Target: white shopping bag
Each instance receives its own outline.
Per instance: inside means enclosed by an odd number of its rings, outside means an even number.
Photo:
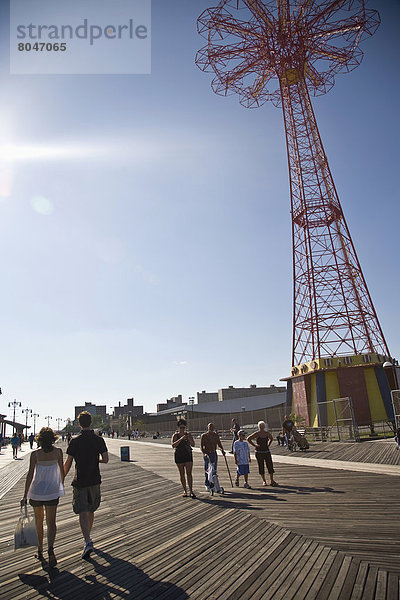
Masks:
[[[207,474],[209,489],[213,489],[217,492],[221,492],[221,487],[219,483],[218,475],[217,474],[216,463],[210,461],[207,470]]]
[[[21,510],[19,519],[17,523],[14,535],[14,549],[24,548],[30,546],[38,546],[38,539],[36,529],[35,518],[28,515],[28,508],[26,504]]]
[[[214,479],[215,469],[213,464],[210,460],[207,470],[207,474],[208,482],[211,488],[214,484]]]

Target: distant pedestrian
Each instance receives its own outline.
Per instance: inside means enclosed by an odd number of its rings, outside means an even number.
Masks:
[[[45,427],[40,430],[37,440],[40,447],[31,453],[29,470],[26,479],[24,495],[21,501],[21,506],[25,505],[28,499],[34,510],[36,527],[38,539],[38,551],[36,556],[39,560],[43,560],[43,531],[44,511],[46,515],[49,567],[56,567],[57,561],[54,552],[54,544],[56,533],[56,514],[59,498],[65,494],[63,482],[64,482],[63,455],[62,450],[54,446],[57,437],[51,428]]]
[[[35,438],[34,434],[32,432],[29,436],[29,438],[30,448],[33,449],[33,445]]]
[[[11,441],[11,444],[13,452],[13,459],[17,459],[18,450],[20,442],[17,432],[14,432],[14,433],[10,441]]]
[[[213,423],[209,423],[207,427],[207,432],[202,434],[200,442],[201,448],[203,455],[205,475],[205,486],[208,492],[211,487],[208,473],[210,464],[213,466],[214,474],[217,475],[217,464],[218,462],[217,447],[219,447],[224,457],[225,453],[219,436],[215,431],[215,427]]]
[[[71,432],[68,432],[67,435],[67,443],[69,444],[72,438],[72,436]]]
[[[24,437],[23,433],[19,433],[18,435],[19,441],[19,448],[21,451],[22,447],[22,443],[24,442]]]
[[[271,486],[278,486],[277,482],[275,482],[273,477],[274,471],[272,459],[269,447],[272,442],[273,438],[270,432],[266,430],[266,425],[264,421],[258,421],[258,430],[247,438],[248,443],[255,447],[255,454],[259,469],[259,473],[263,481],[263,485],[267,485],[265,477],[265,471],[264,462],[267,468],[270,478],[270,482]]]
[[[234,452],[233,448],[235,441],[236,441],[240,438],[238,438],[238,433],[240,429],[240,425],[237,422],[235,418],[233,418],[230,430],[232,434],[233,438],[232,443],[232,447],[230,453],[232,453]]]
[[[183,497],[188,497],[187,487],[188,484],[189,489],[190,498],[196,498],[196,497],[193,491],[193,480],[192,476],[193,458],[192,448],[195,444],[192,434],[186,430],[186,420],[180,419],[177,424],[178,430],[173,435],[171,439],[171,445],[175,450],[174,459],[179,471],[180,479],[184,492]],[[186,477],[187,478],[187,486],[186,484]]]
[[[286,448],[290,451],[290,440],[292,432],[293,429],[295,425],[293,421],[290,417],[290,415],[285,415],[285,419],[283,423],[282,424],[282,433],[285,439]]]
[[[400,450],[400,427],[398,428],[397,428],[395,436],[395,441],[397,445],[397,449]]]
[[[277,441],[279,446],[285,446],[285,438],[281,432],[276,436]]]
[[[239,477],[244,475],[244,487],[248,489],[252,489],[248,483],[249,465],[250,461],[251,463],[250,449],[248,444],[245,440],[245,430],[239,430],[238,435],[239,439],[235,441],[233,446],[235,462],[237,466],[237,471],[235,484],[238,488],[239,484]]]
[[[108,463],[109,459],[107,448],[103,438],[95,434],[91,428],[92,418],[89,412],[83,411],[78,415],[78,422],[82,432],[71,441],[67,449],[67,459],[64,465],[64,471],[67,476],[74,459],[75,461],[75,476],[72,482],[73,490],[73,511],[78,515],[81,529],[85,542],[81,558],[87,558],[94,549],[91,534],[94,518],[94,513],[100,505],[101,498],[100,489],[101,479],[99,467],[99,463]]]

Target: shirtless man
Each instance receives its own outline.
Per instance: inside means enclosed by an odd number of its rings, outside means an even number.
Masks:
[[[218,458],[217,453],[217,446],[219,447],[224,457],[225,456],[225,452],[218,434],[215,431],[215,427],[213,423],[209,423],[207,427],[207,432],[203,433],[200,441],[200,445],[203,455],[205,474],[205,485],[208,491],[210,487],[207,472],[210,462],[214,464],[216,471]]]

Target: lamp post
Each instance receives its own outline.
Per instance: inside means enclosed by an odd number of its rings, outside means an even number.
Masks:
[[[189,397],[188,400],[189,400],[189,404],[191,407],[191,417],[193,423],[193,409],[195,397]]]
[[[109,427],[108,430],[109,436],[111,433],[112,428],[113,430],[113,420],[115,416],[115,408],[117,407],[110,406],[110,411],[108,423]]]
[[[52,420],[52,416],[48,415],[48,416],[43,417],[46,419],[47,419],[47,426],[50,427],[50,420]]]
[[[25,409],[22,409],[22,413],[25,413],[26,418],[26,422],[25,429],[26,430],[25,435],[25,439],[27,436],[27,430],[28,424],[27,426],[29,414],[33,415],[31,414],[33,413],[32,409],[26,407]]]
[[[34,421],[34,428],[33,433],[35,436],[36,430],[36,418],[40,416],[38,413],[33,413],[33,416],[32,414]]]
[[[15,425],[15,422],[16,408],[22,406],[21,402],[17,402],[15,399],[13,402],[9,402],[8,405],[8,407],[13,407],[13,431],[14,433],[16,429]]]
[[[63,420],[60,418],[56,418],[57,424],[57,431],[59,434],[60,430],[60,422]]]
[[[128,434],[129,440],[130,438],[130,433],[133,429],[133,411],[128,411],[124,414],[126,414],[126,420],[127,424]]]

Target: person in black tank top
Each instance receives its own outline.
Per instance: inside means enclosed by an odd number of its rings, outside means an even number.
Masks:
[[[187,497],[187,485],[188,484],[191,499],[196,497],[193,491],[193,480],[192,476],[193,458],[192,448],[195,444],[193,437],[190,432],[186,432],[186,422],[183,418],[178,421],[178,431],[174,433],[171,439],[171,444],[175,451],[174,459],[179,471],[181,484],[184,490],[183,497]],[[187,484],[186,483],[186,476],[187,478]]]
[[[266,464],[270,479],[271,486],[278,486],[277,482],[273,478],[274,471],[272,459],[269,447],[272,442],[273,438],[270,432],[266,430],[266,425],[264,421],[260,421],[258,424],[258,430],[252,434],[247,438],[248,443],[252,445],[255,449],[255,454],[259,469],[259,473],[261,476],[264,486],[268,485],[265,478],[265,466]]]

